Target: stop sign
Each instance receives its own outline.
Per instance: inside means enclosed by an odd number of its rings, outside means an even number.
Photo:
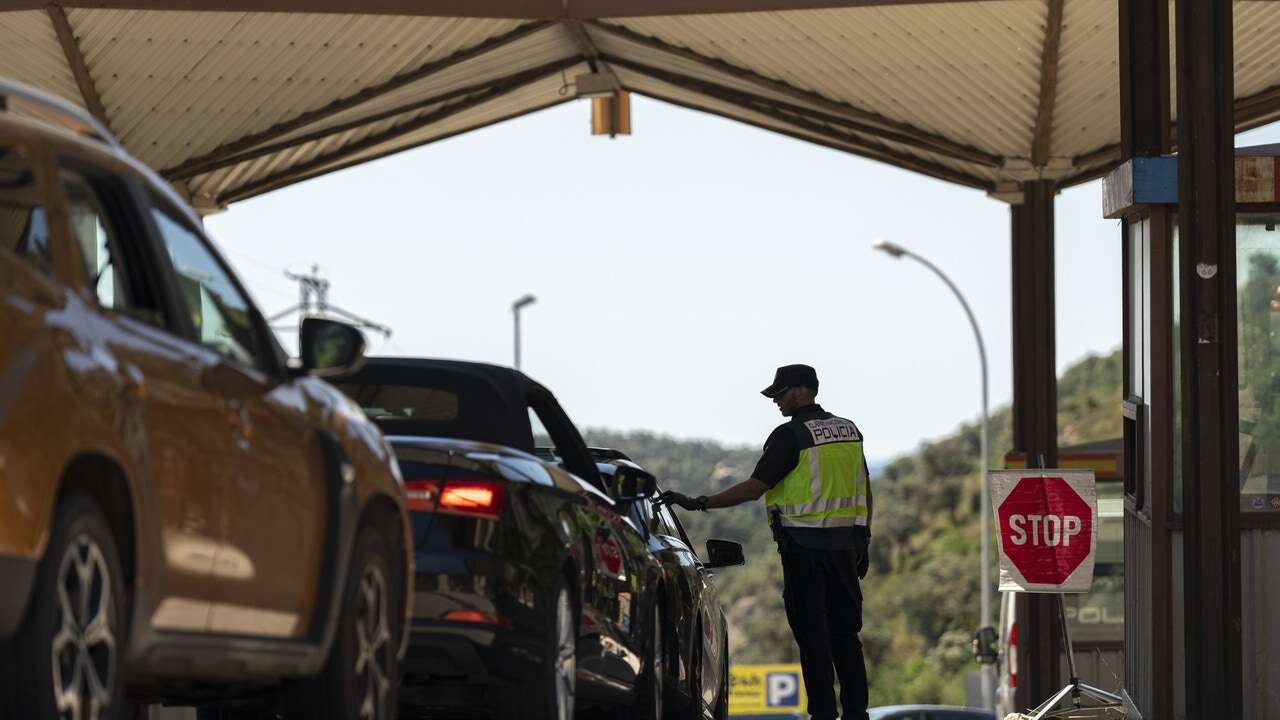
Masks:
[[[997,525],[1001,556],[1001,589],[1047,592],[1085,592],[1091,585],[1096,523],[1096,500],[1092,474],[1073,471],[1037,470],[1033,471],[1005,471],[992,474],[992,497],[996,507]]]

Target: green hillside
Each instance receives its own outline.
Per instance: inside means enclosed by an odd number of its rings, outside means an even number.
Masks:
[[[873,480],[875,500],[871,571],[864,585],[864,644],[871,677],[872,705],[906,702],[963,703],[963,673],[975,668],[968,644],[978,619],[979,589],[978,423],[965,423],[947,437],[922,443],[916,451],[892,460]],[[768,528],[762,504],[708,513],[681,513],[681,518],[696,545],[713,536],[743,542],[748,566],[720,571],[716,579],[729,620],[732,660],[741,663],[795,661],[798,655],[782,611],[782,573]],[[590,444],[621,449],[658,476],[664,487],[692,494],[708,494],[749,476],[758,456],[758,448],[725,446],[714,442],[679,440],[651,433],[587,430]],[[1066,370],[1059,384],[1060,445],[1119,437],[1122,366],[1119,350],[1108,355],[1087,357]],[[1010,446],[1010,410],[1005,406],[992,413],[992,467],[1002,467],[1002,456]],[[856,418],[856,409],[836,408]],[[771,428],[761,428],[762,439]]]

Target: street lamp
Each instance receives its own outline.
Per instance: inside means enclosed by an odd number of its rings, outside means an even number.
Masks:
[[[964,310],[972,327],[977,343],[981,366],[982,404],[980,442],[980,484],[981,566],[980,570],[981,594],[980,620],[983,631],[991,626],[990,544],[991,526],[988,480],[988,452],[989,432],[988,409],[988,367],[984,342],[976,319],[964,297],[954,283],[936,266],[926,259],[900,246],[883,239],[875,239],[871,246],[897,259],[908,257],[922,264],[938,276],[954,294]],[[984,664],[981,674],[984,707],[993,708],[994,678],[990,664]]]
[[[523,308],[536,302],[536,297],[531,294],[526,294],[513,302],[511,307],[514,319],[514,365],[515,369],[519,370],[521,366],[521,335],[520,312]]]

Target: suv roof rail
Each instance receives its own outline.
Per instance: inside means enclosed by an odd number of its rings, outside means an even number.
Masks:
[[[78,134],[97,140],[117,149],[121,147],[119,141],[101,122],[84,109],[62,98],[14,80],[0,78],[0,112],[12,112],[52,123]]]

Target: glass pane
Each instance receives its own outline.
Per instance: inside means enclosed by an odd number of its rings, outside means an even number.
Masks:
[[[457,393],[431,387],[345,383],[333,383],[336,387],[358,403],[368,417],[375,420],[407,420],[444,422],[457,420],[459,411],[459,399]]]
[[[1171,220],[1173,224],[1172,237],[1172,334],[1171,338],[1172,352],[1172,425],[1173,429],[1172,456],[1172,504],[1174,513],[1180,514],[1183,508],[1182,427],[1182,398],[1181,371],[1182,349],[1180,289],[1180,252],[1179,231],[1176,221]]]
[[[198,235],[164,211],[153,208],[152,213],[178,277],[178,285],[200,343],[227,357],[251,366],[259,365],[259,343],[251,317],[250,305],[247,299],[236,287],[225,270]]]
[[[127,304],[121,264],[113,251],[114,237],[108,232],[106,215],[97,196],[82,177],[68,172],[62,172],[62,182],[68,205],[69,223],[85,264],[90,286],[102,307],[110,309],[124,309]]]
[[[1237,221],[1237,315],[1241,501],[1243,510],[1280,512],[1280,232],[1276,232],[1280,214],[1241,214]]]
[[[32,168],[15,148],[0,147],[0,249],[15,253],[45,273],[53,274],[53,262],[47,217]]]
[[[1111,642],[1124,642],[1124,598],[1123,491],[1122,482],[1098,482],[1097,487],[1100,523],[1092,589],[1087,594],[1065,595],[1068,619],[1073,639],[1076,643]],[[1077,644],[1077,654],[1083,649]]]

